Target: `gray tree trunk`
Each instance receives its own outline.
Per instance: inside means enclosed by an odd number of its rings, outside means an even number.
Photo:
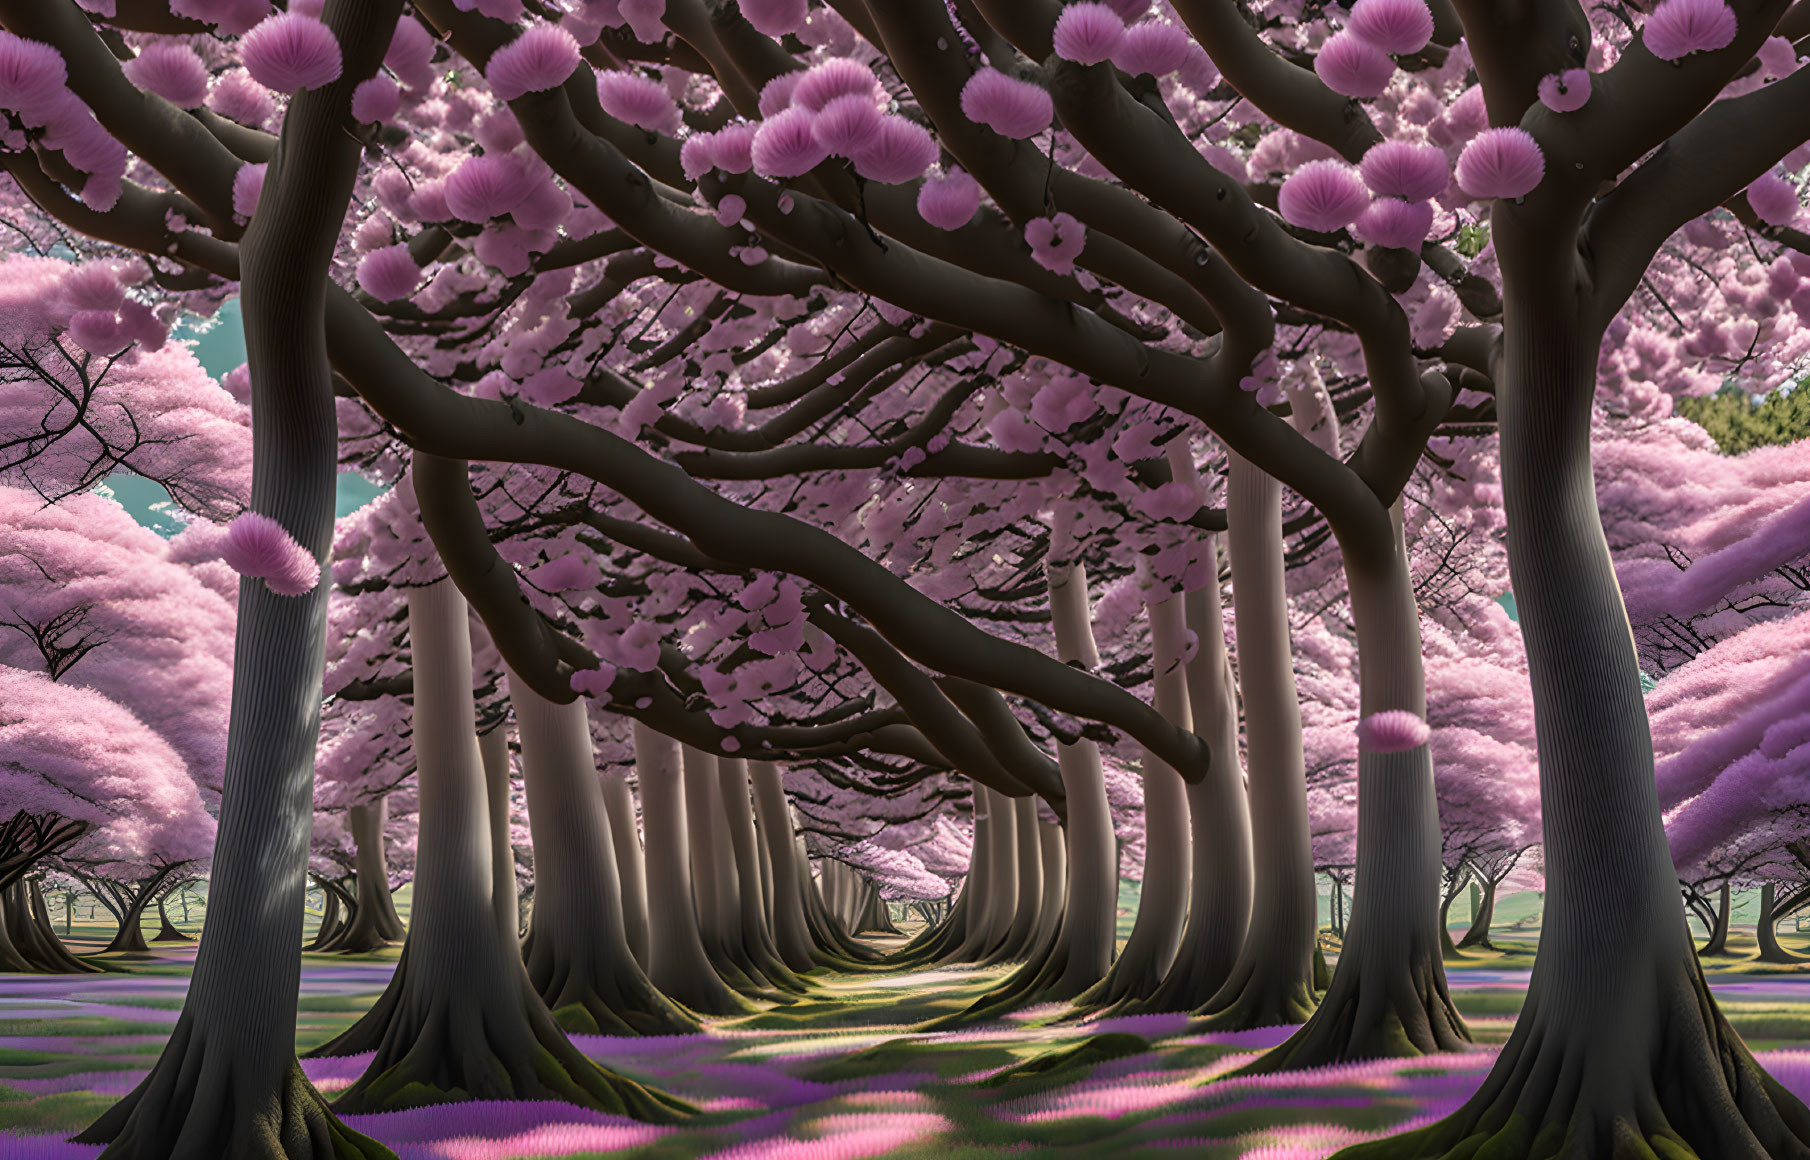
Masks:
[[[516,934],[513,861],[507,887],[500,884],[495,816],[508,805],[494,790],[508,753],[492,730],[489,777],[475,728],[470,631],[466,601],[449,580],[443,580],[408,592],[409,631],[415,673],[412,740],[417,770],[420,827],[411,927],[401,960],[384,994],[362,1021],[317,1054],[354,1054],[376,1035],[375,1054],[363,1075],[334,1103],[341,1112],[372,1112],[457,1099],[559,1099],[643,1119],[670,1120],[684,1105],[598,1067],[571,1044],[528,979]]]
[[[645,972],[649,959],[649,920],[645,862],[634,796],[625,776],[604,776],[601,780],[621,889],[625,936],[635,958]]]
[[[389,884],[384,832],[387,821],[387,794],[370,802],[351,806],[348,811],[348,822],[355,846],[357,905],[352,920],[333,939],[331,950],[344,953],[367,953],[404,938],[406,934],[395,908]]]
[[[108,1143],[107,1160],[164,1160],[173,1155],[259,1160],[388,1156],[387,1150],[337,1123],[302,1073],[293,1053],[303,908],[312,816],[311,804],[325,649],[327,584],[301,596],[278,596],[259,580],[240,580],[230,720],[208,913],[182,1013],[149,1076],[78,1137],[83,1143]],[[250,376],[253,465],[251,508],[276,520],[320,561],[331,547],[337,469],[336,416],[324,328],[325,287],[359,165],[360,143],[344,130],[352,88],[375,72],[402,8],[398,0],[335,4],[325,16],[344,52],[339,79],[291,98],[257,209],[239,245],[241,306]],[[232,180],[231,170],[221,166],[207,178],[219,190]]]
[[[779,768],[771,762],[753,761],[749,767],[754,793],[760,833],[772,870],[774,885],[772,899],[775,941],[783,962],[795,972],[807,971],[815,966],[814,952],[801,889],[783,887],[797,880],[795,837]]]
[[[636,760],[646,836],[646,855],[650,924],[649,977],[663,993],[694,1012],[718,1015],[748,1014],[755,1009],[726,983],[713,966],[702,941],[692,885],[692,864],[679,742],[651,730],[637,721],[633,725]]]
[[[1188,909],[1191,842],[1187,796],[1179,773],[1146,749],[1142,753],[1145,830],[1144,874],[1137,915],[1123,951],[1104,980],[1077,1001],[1084,1006],[1105,1007],[1143,1000],[1156,993],[1175,959]],[[1145,598],[1154,644],[1154,702],[1166,720],[1182,728],[1192,728],[1186,676],[1181,657],[1185,613],[1181,599],[1147,590]]]
[[[534,907],[524,957],[531,982],[566,1030],[594,1034],[685,1035],[698,1030],[698,1022],[657,990],[636,961],[626,941],[613,833],[606,810],[583,698],[561,706],[544,700],[511,672],[507,682],[519,734],[535,859]]]
[[[773,940],[762,872],[761,845],[756,831],[747,761],[718,757],[719,795],[727,828],[731,871],[737,884],[738,924],[743,953],[770,984],[788,992],[802,992],[806,986],[784,963]]]
[[[1372,1147],[1374,1156],[1435,1155],[1463,1144],[1474,1155],[1521,1157],[1536,1154],[1575,1156],[1692,1155],[1726,1160],[1799,1160],[1810,1155],[1810,1110],[1763,1072],[1721,1013],[1697,963],[1663,826],[1637,657],[1599,515],[1588,448],[1603,319],[1591,320],[1579,294],[1588,284],[1571,220],[1553,225],[1548,197],[1537,206],[1493,202],[1492,231],[1503,262],[1505,335],[1495,378],[1510,573],[1529,663],[1541,773],[1545,901],[1539,950],[1517,1026],[1475,1096],[1452,1116],[1412,1136]]]
[[[1227,489],[1228,546],[1232,576],[1239,679],[1245,711],[1250,813],[1255,868],[1250,926],[1240,956],[1218,993],[1200,1008],[1215,1028],[1230,1030],[1306,1021],[1315,1008],[1312,962],[1317,918],[1298,696],[1294,677],[1283,566],[1280,484],[1239,456],[1232,454]]]

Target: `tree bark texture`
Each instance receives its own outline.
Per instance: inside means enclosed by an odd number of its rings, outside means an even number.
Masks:
[[[522,950],[531,983],[562,1027],[571,1032],[617,1035],[670,1035],[697,1032],[698,1022],[657,990],[636,961],[626,941],[614,839],[598,778],[584,698],[561,705],[544,700],[511,672],[508,686],[522,750],[525,789],[535,856],[535,891],[530,934]]]
[[[601,780],[621,889],[625,937],[636,960],[646,971],[649,957],[649,919],[647,901],[646,869],[634,794],[625,776],[604,776]]]
[[[300,596],[278,596],[261,581],[247,578],[239,586],[228,738],[208,911],[182,1014],[147,1079],[79,1136],[84,1143],[108,1143],[107,1160],[163,1160],[174,1155],[252,1160],[390,1156],[389,1151],[340,1125],[302,1074],[293,1049],[321,684],[324,670],[327,585]],[[240,299],[250,377],[253,444],[252,509],[277,521],[318,560],[326,560],[331,544],[337,470],[336,418],[324,323],[328,273],[361,159],[360,141],[344,130],[353,88],[375,72],[401,12],[400,0],[329,0],[322,17],[341,45],[343,65],[339,79],[290,100],[257,208],[240,245]]]
[[[815,966],[814,949],[805,912],[802,891],[789,885],[797,881],[795,837],[779,767],[773,763],[756,760],[749,763],[759,830],[771,866],[774,885],[772,900],[775,942],[783,962],[795,972],[808,971]]]
[[[1554,227],[1498,200],[1492,224],[1506,282],[1504,354],[1496,380],[1510,571],[1529,661],[1540,763],[1546,892],[1540,949],[1515,1030],[1477,1094],[1456,1114],[1424,1130],[1341,1153],[1349,1157],[1695,1156],[1720,1160],[1797,1160],[1810,1155],[1810,1110],[1763,1072],[1719,1011],[1703,977],[1681,904],[1656,790],[1652,746],[1635,649],[1600,521],[1588,440],[1601,331],[1582,326],[1574,222]]]
[[[354,839],[357,905],[351,921],[333,942],[332,950],[350,954],[368,953],[404,939],[406,932],[396,911],[390,889],[384,832],[388,816],[388,797],[384,794],[371,802],[354,805],[348,809],[348,826]]]
[[[1239,679],[1245,712],[1250,812],[1255,868],[1250,925],[1243,949],[1224,985],[1200,1010],[1216,1029],[1231,1030],[1305,1021],[1315,1010],[1312,963],[1317,917],[1298,695],[1295,682],[1283,570],[1280,484],[1235,453],[1231,456],[1226,503]]]
[[[687,806],[679,743],[636,722],[632,724],[646,838],[647,883],[650,920],[649,977],[661,992],[693,1012],[716,1015],[749,1014],[755,1009],[728,985],[714,967],[703,943],[692,885],[692,863],[688,831]]]
[[[599,1068],[572,1045],[529,980],[516,935],[513,866],[510,870],[507,922],[498,901],[495,814],[498,804],[475,731],[470,632],[466,600],[448,579],[408,592],[409,632],[415,672],[412,742],[417,769],[420,828],[412,921],[404,956],[383,996],[359,1026],[321,1050],[321,1055],[355,1052],[358,1034],[381,1029],[374,1057],[364,1073],[334,1104],[342,1112],[372,1112],[455,1099],[557,1099],[640,1119],[671,1120],[684,1105]]]

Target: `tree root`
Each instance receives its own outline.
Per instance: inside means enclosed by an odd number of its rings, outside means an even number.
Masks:
[[[1310,979],[1294,977],[1294,972],[1259,968],[1258,961],[1241,961],[1215,997],[1196,1011],[1205,1018],[1205,1028],[1212,1031],[1241,1031],[1261,1027],[1304,1023],[1314,1015],[1317,1003]]]
[[[368,1070],[332,1104],[341,1114],[376,1112],[465,1100],[518,1100],[553,1099],[653,1123],[674,1123],[695,1111],[688,1104],[599,1067],[572,1044],[523,976],[518,994],[487,996],[484,1011],[472,1010],[473,1005],[434,999],[420,1006],[405,1000],[398,1018],[394,1018]]]
[[[1810,1110],[1765,1073],[1719,1012],[1693,963],[1693,979],[1684,986],[1654,987],[1627,980],[1628,1001],[1604,1015],[1600,1006],[1542,1005],[1537,977],[1514,1033],[1479,1092],[1453,1116],[1421,1130],[1342,1150],[1334,1160],[1805,1160],[1810,1157]],[[1649,1008],[1646,1022],[1630,1025],[1636,1006]]]
[[[293,1058],[270,1091],[260,1089],[262,1068],[239,1059],[234,1051],[211,1051],[185,1017],[149,1077],[74,1140],[81,1144],[107,1144],[103,1160],[165,1160],[172,1156],[231,1157],[235,1160],[397,1160],[391,1150],[341,1124]]]
[[[631,959],[614,973],[544,953],[532,955],[527,963],[531,981],[562,1029],[572,1033],[627,1036],[642,1035],[658,1036],[693,1034],[702,1029],[696,1017],[656,989]]]
[[[1414,960],[1405,971],[1383,974],[1373,968],[1369,980],[1362,978],[1363,964],[1349,960],[1307,1023],[1282,1044],[1241,1070],[1241,1074],[1261,1074],[1284,1070],[1320,1067],[1354,1060],[1402,1057],[1463,1050],[1472,1044],[1471,1034],[1451,1001],[1442,974],[1430,960]]]

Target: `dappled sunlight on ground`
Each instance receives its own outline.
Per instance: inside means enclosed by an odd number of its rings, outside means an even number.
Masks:
[[[1479,1084],[1512,1024],[1528,974],[1481,963],[1451,969],[1452,990],[1482,1045],[1474,1052],[1252,1077],[1228,1075],[1289,1035],[1288,1027],[1208,1033],[1180,1014],[1156,1014],[1062,1022],[1062,1008],[1048,1005],[963,1031],[924,1033],[914,1029],[973,1000],[1004,972],[967,969],[821,977],[817,993],[794,1005],[717,1023],[710,1035],[636,1038],[574,1036],[574,1043],[598,1062],[693,1102],[699,1116],[681,1127],[654,1127],[556,1102],[470,1103],[347,1118],[347,1123],[392,1147],[405,1160],[507,1160],[514,1157],[625,1155],[676,1160],[853,1160],[1003,1153],[1088,1157],[1187,1152],[1211,1160],[1314,1160],[1353,1142],[1430,1121],[1458,1107]],[[188,946],[120,963],[127,973],[79,976],[0,976],[0,1160],[91,1160],[101,1149],[65,1141],[146,1074],[178,1014],[194,953]],[[1810,974],[1724,974],[1711,979],[1728,1015],[1786,1087],[1810,1097]],[[341,1030],[379,995],[394,965],[393,952],[380,959],[305,955],[297,1035],[303,1051]],[[370,1057],[304,1060],[305,1073],[329,1096],[353,1083]]]

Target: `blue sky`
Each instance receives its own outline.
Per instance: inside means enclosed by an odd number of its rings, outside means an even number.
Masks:
[[[195,339],[195,355],[209,374],[217,377],[242,364],[247,358],[237,299],[226,302],[212,320],[190,319],[177,327],[174,337]],[[103,486],[136,520],[166,536],[174,535],[183,524],[170,513],[170,497],[162,486],[127,472],[110,475]],[[340,474],[338,484],[337,516],[348,514],[381,493],[382,489],[359,475],[349,472]]]

